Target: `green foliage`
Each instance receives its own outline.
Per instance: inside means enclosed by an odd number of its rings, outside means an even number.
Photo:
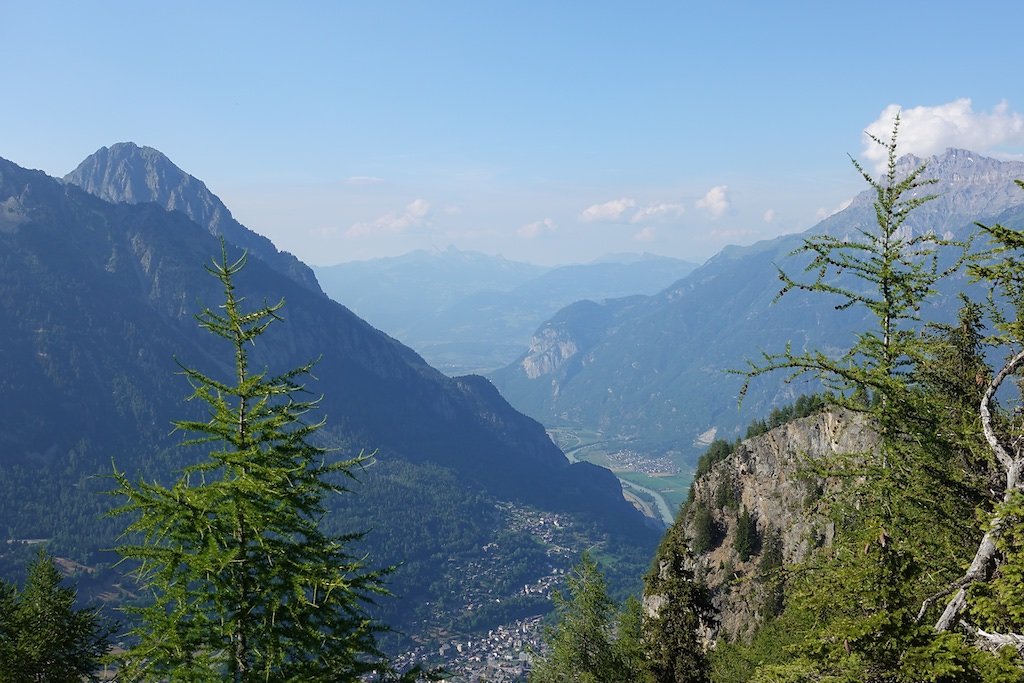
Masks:
[[[641,665],[643,659],[639,602],[634,599],[627,603],[625,611],[616,619],[616,606],[608,595],[605,579],[596,562],[585,552],[579,563],[567,577],[567,594],[559,592],[554,593],[556,623],[545,632],[546,655],[537,659],[530,677],[531,683],[563,683],[570,680],[585,683],[631,683],[644,680]]]
[[[767,421],[763,420],[753,420],[748,426],[744,436],[745,439],[751,439],[769,432],[769,427]]]
[[[829,680],[840,681],[940,680],[956,666],[976,671],[959,660],[945,670],[939,656],[930,672],[909,663],[927,661],[926,652],[950,651],[949,640],[918,624],[921,600],[953,581],[970,541],[973,507],[981,501],[975,482],[977,434],[964,429],[977,388],[962,394],[959,404],[945,399],[968,389],[967,373],[978,368],[976,311],[964,310],[959,327],[924,329],[919,313],[940,279],[962,265],[967,245],[947,242],[928,232],[911,236],[903,229],[909,213],[932,198],[924,192],[923,165],[898,178],[896,160],[897,125],[890,140],[874,140],[888,152],[887,173],[877,182],[854,160],[854,165],[875,192],[876,228],[853,239],[822,235],[808,238],[798,252],[810,256],[806,271],[813,274],[809,282],[798,281],[780,269],[781,296],[796,289],[834,297],[838,309],[861,308],[875,322],[839,357],[821,352],[766,354],[746,371],[748,380],[784,368],[792,379],[809,373],[835,394],[837,404],[869,414],[882,439],[878,450],[845,455],[824,464],[821,474],[841,481],[841,494],[830,504],[837,535],[831,548],[810,559],[787,588],[787,611],[806,615],[806,622],[814,624],[785,661],[760,669],[753,681]],[[946,249],[962,254],[947,269],[939,266]],[[967,653],[970,662],[984,656]]]
[[[784,563],[783,549],[780,531],[770,525],[763,535],[761,556],[758,565],[758,577],[762,584],[764,592],[761,611],[767,618],[772,618],[782,613],[784,607],[785,591],[784,575],[782,570]]]
[[[837,309],[863,308],[874,318],[875,326],[859,334],[855,343],[837,359],[818,350],[806,353],[765,353],[761,364],[751,362],[747,372],[748,380],[775,370],[789,370],[789,380],[810,373],[835,392],[840,403],[859,392],[878,395],[886,407],[904,398],[908,388],[907,376],[923,358],[923,348],[916,330],[922,303],[933,291],[937,282],[951,271],[939,268],[940,248],[964,249],[966,245],[943,240],[930,233],[907,237],[903,227],[911,211],[934,198],[922,192],[932,181],[922,179],[924,165],[919,166],[900,179],[896,171],[898,119],[890,141],[873,139],[887,151],[888,163],[884,179],[876,180],[854,160],[852,164],[875,192],[876,230],[862,230],[857,239],[839,238],[827,234],[810,236],[795,253],[811,256],[804,272],[814,274],[809,282],[798,281],[781,269],[778,274],[783,284],[779,297],[795,289],[829,295],[838,300]],[[879,416],[908,417],[899,411],[886,410]],[[852,275],[857,281],[847,284],[840,276]]]
[[[709,471],[713,466],[727,457],[733,452],[735,445],[728,441],[720,439],[715,439],[709,446],[703,455],[699,458],[694,475],[694,479],[698,479]]]
[[[910,648],[904,656],[901,668],[901,680],[916,683],[985,683],[989,682],[1010,683],[1021,683],[1024,679],[1024,672],[1014,660],[1011,647],[1000,655],[994,656],[967,643],[963,635],[944,632],[928,639],[924,645]]]
[[[714,504],[717,509],[734,509],[738,507],[739,501],[739,494],[736,480],[731,472],[723,473],[717,484],[714,496]]]
[[[647,660],[643,619],[643,606],[640,600],[631,594],[627,599],[620,613],[616,635],[616,649],[621,660],[624,680],[637,683],[648,683],[652,680],[647,667]]]
[[[691,505],[692,522],[694,530],[693,547],[693,553],[702,554],[714,549],[721,543],[723,536],[721,526],[713,516],[711,510],[704,504]]]
[[[75,609],[77,590],[62,585],[62,577],[50,556],[40,551],[29,568],[24,587],[20,592],[12,585],[0,581],[0,683],[19,683],[27,681],[38,681],[50,683],[80,683],[83,679],[96,680],[103,658],[111,647],[110,638],[113,628],[96,609]]]
[[[669,530],[657,552],[651,569],[645,577],[645,597],[655,605],[654,612],[645,618],[645,635],[649,669],[655,683],[701,683],[710,681],[710,667],[701,638],[701,630],[712,626],[716,619],[710,595],[705,585],[696,579],[691,568],[692,561],[681,524],[676,524]]]
[[[300,399],[310,364],[275,376],[250,370],[248,350],[271,324],[280,320],[281,303],[243,312],[233,279],[244,264],[244,257],[232,263],[223,247],[221,260],[207,269],[222,283],[225,299],[218,312],[207,307],[197,316],[200,326],[228,342],[233,358],[234,377],[219,380],[183,366],[183,373],[193,387],[192,399],[208,406],[208,419],[177,421],[177,429],[194,434],[184,444],[209,447],[206,459],[185,468],[170,488],[154,482],[131,483],[125,474],[115,470],[116,493],[126,501],[113,513],[131,517],[120,554],[136,565],[138,579],[152,601],[129,611],[139,620],[132,632],[135,642],[122,659],[122,677],[127,680],[169,679],[173,681],[256,680],[301,681],[353,680],[380,667],[375,635],[382,628],[366,616],[366,603],[384,592],[379,572],[369,570],[346,549],[357,536],[327,536],[318,525],[325,512],[324,496],[342,491],[341,480],[364,461],[360,458],[332,462],[330,452],[311,443],[322,424],[303,421],[317,401]]]
[[[769,619],[757,630],[749,643],[739,642],[729,643],[720,641],[710,655],[712,674],[712,680],[716,683],[745,683],[751,679],[759,669],[783,664],[792,658],[791,649],[802,642],[805,635],[811,627],[806,613],[789,610],[774,619]]]
[[[996,539],[996,546],[1003,554],[1003,559],[991,581],[972,585],[971,613],[990,629],[1002,632],[1020,632],[1024,627],[1024,493],[1016,491],[1011,494],[1009,501],[999,506],[996,513],[1001,521],[1001,529]]]
[[[761,550],[761,538],[757,528],[756,518],[744,507],[737,519],[737,525],[734,540],[734,547],[741,562],[745,562]]]
[[[1024,458],[1020,437],[1024,429],[1019,407],[1010,414],[998,411],[995,401],[987,395],[982,402],[983,417],[990,417],[989,455],[998,465],[1004,490],[996,504],[981,514],[985,531],[993,539],[996,553],[985,564],[985,575],[973,577],[969,592],[968,613],[984,629],[1004,633],[1020,633],[1024,628],[1024,500],[1020,480]],[[990,286],[990,298],[987,309],[995,329],[986,341],[999,348],[1007,349],[1007,359],[995,377],[985,384],[995,390],[1004,379],[1016,375],[1020,391],[1021,366],[1024,360],[1020,347],[1024,339],[1024,276],[1021,255],[1024,250],[1024,232],[998,225],[980,227],[990,238],[994,246],[969,268],[973,278],[986,280]],[[1024,180],[1016,183],[1024,189]]]
[[[801,394],[794,403],[772,409],[766,422],[767,429],[770,430],[799,418],[806,417],[818,412],[835,400],[830,394]]]

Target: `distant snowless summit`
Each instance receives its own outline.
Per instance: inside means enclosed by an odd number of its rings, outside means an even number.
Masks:
[[[450,247],[442,250],[418,250],[399,256],[313,268],[326,294],[348,306],[369,322],[419,351],[433,365],[450,374],[487,371],[506,365],[526,350],[531,335],[544,320],[560,308],[580,299],[595,300],[659,292],[697,266],[677,259],[641,254],[607,256],[592,263],[547,267]]]

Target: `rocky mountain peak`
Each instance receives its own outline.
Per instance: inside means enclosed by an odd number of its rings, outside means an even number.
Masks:
[[[135,203],[154,202],[180,210],[201,225],[206,225],[218,210],[226,211],[226,207],[210,200],[214,197],[202,182],[179,168],[165,155],[154,148],[138,145],[133,142],[121,142],[98,150],[87,158],[64,179],[107,201]],[[197,198],[205,200],[198,206],[189,204],[186,200]]]
[[[926,177],[935,178],[941,183],[951,183],[974,184],[985,182],[1004,182],[1008,179],[1018,178],[1024,175],[1024,162],[1009,160],[1002,160],[986,156],[963,148],[948,148],[942,153],[923,158],[913,154],[904,155],[897,161],[897,173],[905,173],[922,164],[927,166]]]
[[[923,157],[912,154],[903,155],[897,160],[896,171],[897,178],[902,178],[923,164],[926,169],[920,178],[935,180],[912,193],[917,196],[934,195],[934,199],[915,209],[907,219],[906,227],[912,235],[930,232],[948,237],[961,236],[963,232],[973,230],[974,221],[982,217],[996,216],[1024,202],[1024,194],[1014,181],[1024,176],[1024,162],[997,159],[964,149],[948,148],[944,153]],[[808,233],[853,234],[850,229],[870,229],[875,221],[872,205],[876,198],[875,191],[869,188],[856,195],[846,207],[810,229]]]
[[[279,251],[270,240],[250,230],[234,219],[227,207],[202,181],[184,171],[158,150],[131,142],[123,142],[101,148],[81,162],[77,168],[65,176],[63,180],[109,202],[135,204],[153,202],[168,210],[181,212],[214,235],[221,235],[230,242],[249,251],[252,255],[311,290],[321,293],[321,289],[311,269],[290,253]]]

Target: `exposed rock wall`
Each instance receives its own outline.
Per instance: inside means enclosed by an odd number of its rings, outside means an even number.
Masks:
[[[863,415],[833,410],[796,420],[739,444],[732,454],[712,467],[710,471],[694,482],[692,500],[676,524],[683,524],[691,549],[701,533],[699,515],[709,513],[715,530],[710,549],[694,555],[695,570],[714,592],[714,602],[722,619],[717,636],[730,640],[747,637],[763,617],[767,589],[761,569],[767,541],[772,535],[778,539],[782,562],[800,562],[816,549],[831,544],[834,528],[822,511],[836,488],[811,472],[810,464],[830,456],[868,452],[878,446],[878,437]],[[761,545],[744,561],[737,550],[737,534],[744,509],[752,516]]]
[[[313,271],[290,253],[278,250],[269,239],[250,230],[234,219],[226,206],[203,182],[179,168],[158,150],[129,143],[117,143],[109,148],[103,147],[88,157],[73,171],[65,176],[65,180],[108,202],[133,204],[153,202],[170,211],[179,211],[214,235],[223,235],[227,241],[245,249],[274,269],[316,293],[322,293]]]

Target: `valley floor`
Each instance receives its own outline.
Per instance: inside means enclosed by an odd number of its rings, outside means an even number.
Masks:
[[[620,479],[626,498],[647,516],[666,526],[671,525],[680,506],[684,502],[693,473],[680,464],[672,453],[642,451],[633,444],[625,444],[612,440],[606,440],[601,434],[567,429],[549,429],[548,433],[564,452],[571,462],[584,461],[609,468]]]

